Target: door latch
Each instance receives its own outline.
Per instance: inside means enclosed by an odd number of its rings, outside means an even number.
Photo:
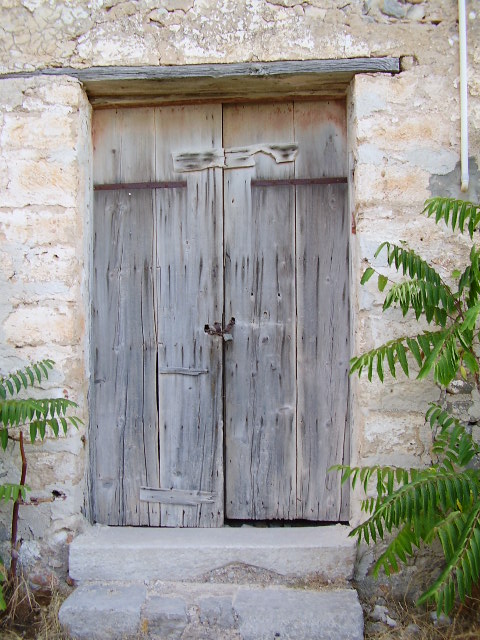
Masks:
[[[222,328],[221,323],[215,322],[212,327],[207,324],[204,327],[204,331],[209,335],[222,337],[225,342],[233,340],[233,335],[232,337],[231,331],[235,324],[235,319],[236,318],[232,317],[227,325],[223,331]]]

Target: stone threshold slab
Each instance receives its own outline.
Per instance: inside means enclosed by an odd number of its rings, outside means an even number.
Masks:
[[[142,583],[86,583],[78,588],[62,605],[59,616],[61,624],[77,640],[112,640],[142,637],[156,639],[182,640],[186,638],[208,638],[212,640],[269,640],[275,638],[303,640],[363,640],[363,615],[357,594],[353,589],[328,589],[319,591],[271,586],[261,587],[250,585],[218,585],[183,583],[161,583],[148,587]]]
[[[234,563],[240,563],[271,571],[283,576],[301,578],[316,575],[328,581],[349,580],[353,577],[356,552],[356,541],[348,536],[350,528],[346,526],[258,528],[245,526],[240,528],[228,527],[213,529],[188,529],[113,527],[94,525],[70,544],[70,577],[78,581],[107,580],[117,581],[126,580],[194,580],[209,572]]]

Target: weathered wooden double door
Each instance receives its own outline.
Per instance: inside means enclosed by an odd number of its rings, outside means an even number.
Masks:
[[[92,515],[95,521],[111,525],[222,526],[224,519],[337,521],[348,519],[347,497],[336,473],[326,473],[330,465],[344,461],[348,454],[348,389],[349,329],[345,103],[339,101],[264,104],[171,106],[97,111],[94,116],[95,194],[93,260],[92,360],[90,470]],[[232,317],[236,322],[228,334],[223,332]]]

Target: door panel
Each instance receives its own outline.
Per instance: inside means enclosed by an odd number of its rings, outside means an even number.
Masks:
[[[105,524],[167,526],[220,526],[223,522],[223,484],[222,344],[206,335],[203,326],[221,319],[223,307],[222,194],[221,169],[209,169],[203,173],[177,174],[173,171],[172,153],[221,146],[221,105],[194,107],[174,107],[105,111],[95,114],[96,183],[113,184],[113,188],[96,192],[95,214],[92,341],[94,345],[94,381],[91,392],[92,432],[91,456],[92,512],[94,520]],[[143,183],[151,180],[161,183],[156,189],[145,188],[118,189],[117,183]],[[149,500],[140,500],[140,488],[174,490],[167,493],[143,492]],[[184,496],[190,491],[198,494],[193,502]],[[172,186],[171,181],[187,183],[182,186]],[[197,492],[209,493],[208,499]]]

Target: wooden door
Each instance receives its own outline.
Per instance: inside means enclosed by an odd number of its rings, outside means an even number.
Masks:
[[[346,183],[334,181],[345,174],[346,152],[344,104],[336,102],[302,102],[271,105],[237,105],[224,107],[224,147],[267,143],[299,146],[295,162],[277,162],[268,154],[259,154],[253,167],[224,171],[225,231],[225,317],[235,316],[234,340],[227,346],[225,361],[226,517],[233,519],[340,521],[348,519],[348,499],[336,476],[326,472],[330,466],[348,456],[348,362],[349,358],[348,227],[346,205]]]
[[[180,526],[221,526],[224,518],[245,520],[264,519],[332,521],[348,519],[348,503],[336,475],[325,472],[331,464],[347,460],[348,451],[348,236],[346,198],[345,171],[345,112],[341,101],[258,105],[168,107],[98,112],[95,116],[95,177],[97,185],[94,228],[93,333],[94,383],[92,387],[91,498],[93,520],[109,524]],[[203,327],[235,317],[232,342],[207,333]]]

